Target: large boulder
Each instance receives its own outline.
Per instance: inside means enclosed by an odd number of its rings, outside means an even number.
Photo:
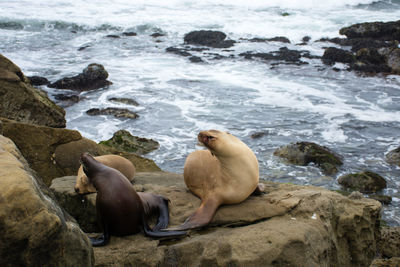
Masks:
[[[191,230],[186,238],[170,241],[154,240],[140,234],[124,237],[112,237],[109,246],[94,248],[96,264],[100,265],[141,266],[288,266],[368,266],[376,254],[376,243],[379,227],[381,206],[379,202],[361,197],[357,199],[352,199],[322,188],[267,182],[265,186],[265,193],[260,196],[251,196],[241,204],[221,206],[209,226],[204,229]],[[186,189],[182,175],[151,172],[153,173],[137,173],[134,186],[137,191],[151,192],[162,195],[170,199],[170,225],[180,225],[200,204],[200,200]],[[73,179],[65,177],[53,180],[52,189],[65,197],[64,201],[73,201],[74,193],[72,189]],[[87,210],[93,217],[94,203],[94,196],[82,196],[80,207],[76,204],[75,209]],[[61,187],[56,185],[58,179],[64,180]],[[65,192],[67,187],[70,192]]]
[[[319,166],[324,173],[324,174],[329,175],[334,174],[338,172],[338,167],[343,164],[341,157],[332,151],[328,148],[311,142],[296,142],[279,148],[274,151],[274,155],[279,157],[284,158],[293,164],[305,166],[312,162]]]
[[[135,165],[137,171],[147,171],[160,170],[152,160],[144,158],[138,155],[121,151],[106,146],[100,145],[93,141],[82,137],[79,131],[26,124],[0,118],[2,126],[3,135],[13,140],[31,166],[49,187],[53,178],[69,175],[76,175],[79,165],[79,158],[81,153],[88,152],[96,156],[107,154],[117,154],[127,158]]]
[[[66,124],[65,118],[65,111],[52,102],[43,91],[33,87],[30,83],[28,78],[25,77],[20,68],[4,56],[0,54],[0,117],[3,117],[23,122],[52,127],[64,128]]]
[[[113,83],[107,80],[108,74],[103,65],[95,63],[92,63],[85,68],[82,73],[72,77],[66,77],[56,81],[56,82],[50,84],[47,86],[51,88],[64,89],[68,89],[80,91],[85,91],[92,90],[108,86]]]
[[[344,187],[352,190],[356,190],[365,193],[374,193],[383,189],[386,188],[386,180],[380,175],[370,171],[365,171],[361,172],[344,175],[338,178],[338,183]]]
[[[0,239],[0,266],[94,266],[94,254],[89,240],[80,229],[75,220],[66,213],[53,201],[47,188],[37,179],[25,160],[11,140],[0,135]]]
[[[348,38],[373,38],[383,40],[400,40],[400,19],[399,21],[389,22],[372,22],[360,23],[356,24],[340,29],[339,33],[346,36]]]

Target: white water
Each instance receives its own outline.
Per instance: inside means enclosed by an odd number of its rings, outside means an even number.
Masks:
[[[398,76],[380,77],[362,77],[352,72],[343,71],[337,72],[322,64],[319,59],[303,59],[308,65],[273,65],[262,61],[242,59],[238,54],[248,51],[264,52],[275,51],[284,46],[290,49],[310,51],[312,55],[321,56],[325,47],[331,44],[316,41],[323,37],[339,37],[339,29],[355,23],[371,21],[392,21],[400,19],[400,1],[306,1],[275,0],[265,1],[212,1],[172,0],[135,1],[125,0],[111,1],[0,1],[0,53],[11,59],[28,75],[39,75],[54,81],[62,77],[75,75],[92,62],[103,64],[113,85],[106,89],[82,93],[82,101],[66,109],[67,128],[79,130],[85,137],[98,141],[110,138],[116,130],[125,129],[136,135],[156,139],[162,148],[147,155],[166,171],[182,172],[185,156],[194,150],[198,131],[212,128],[228,130],[243,140],[255,151],[260,162],[262,178],[267,180],[318,185],[333,189],[339,188],[336,178],[343,174],[367,169],[379,173],[388,180],[388,188],[384,193],[394,197],[393,205],[385,208],[384,217],[390,224],[399,225],[400,211],[398,184],[400,168],[388,165],[383,158],[386,153],[400,145],[400,80]],[[275,148],[296,141],[311,141],[328,147],[345,157],[345,163],[337,177],[324,177],[315,166],[302,167],[287,165],[272,155]],[[203,53],[192,53],[202,57],[205,63],[196,64],[183,57],[165,52],[166,47],[182,45],[184,34],[199,29],[222,31],[238,42],[230,50],[214,49],[206,52],[233,57],[219,60]],[[139,113],[139,120],[122,120],[107,116],[92,117],[85,114],[87,109],[113,106],[128,108]],[[282,35],[290,39],[291,44],[277,43],[251,43],[240,38],[269,38]],[[140,107],[134,107],[107,101],[111,97],[129,97],[139,101]],[[311,41],[305,46],[298,46],[304,36],[311,36]],[[251,139],[250,134],[263,131],[264,136],[258,139]],[[138,32],[136,37],[121,36],[124,31]],[[163,32],[166,36],[157,38],[149,37],[153,32]],[[60,91],[44,87],[52,97]],[[11,22],[21,25],[15,28],[1,24]],[[105,38],[109,34],[121,35],[119,39]],[[82,51],[77,51],[81,46],[90,46]]]

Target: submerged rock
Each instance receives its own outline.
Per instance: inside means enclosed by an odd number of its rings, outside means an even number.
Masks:
[[[50,100],[45,93],[36,88],[31,85],[27,77],[25,77],[20,68],[4,56],[0,54],[0,117],[2,117],[23,122],[53,127],[62,128],[66,126],[65,115],[65,111]]]
[[[138,106],[139,106],[139,104],[136,100],[129,98],[111,97],[113,98],[108,99],[109,101],[121,103],[129,105]]]
[[[140,116],[138,114],[127,109],[119,108],[114,108],[110,107],[108,108],[102,109],[94,108],[87,111],[86,112],[87,114],[92,116],[101,115],[112,115],[117,118],[123,118],[136,119]]]
[[[284,61],[288,63],[301,65],[302,64],[308,64],[307,62],[301,61],[301,57],[303,56],[308,57],[309,53],[307,52],[295,50],[291,50],[285,47],[280,47],[279,51],[275,51],[268,53],[258,53],[248,52],[239,54],[239,56],[242,56],[247,59],[258,58],[268,61]]]
[[[145,154],[150,152],[159,148],[159,143],[151,139],[141,138],[142,137],[132,136],[127,130],[120,130],[115,132],[112,138],[106,141],[101,141],[100,144],[115,148],[122,151],[139,154]]]
[[[396,165],[400,166],[400,147],[399,147],[395,149],[390,151],[390,152],[386,154],[386,161],[390,164]]]
[[[357,173],[350,174],[339,177],[338,182],[340,184],[346,188],[353,190],[357,190],[363,193],[374,193],[383,189],[386,188],[386,180],[379,175],[370,171],[365,171]]]
[[[194,31],[187,33],[184,37],[184,42],[188,44],[201,45],[202,45],[215,48],[228,48],[233,46],[235,42],[236,41],[230,40],[225,40],[226,38],[227,37],[225,33],[218,31],[205,30],[202,30],[198,31]]]
[[[72,77],[66,77],[48,85],[48,87],[52,88],[63,89],[68,89],[81,91],[85,91],[92,90],[108,86],[113,83],[107,80],[108,74],[103,65],[94,63],[92,63],[85,68],[82,73]]]
[[[328,65],[332,65],[336,62],[347,63],[352,63],[355,61],[355,57],[351,52],[333,47],[330,47],[325,50],[323,55],[322,57],[322,61],[323,63]]]
[[[75,220],[61,209],[55,201],[51,198],[52,194],[35,175],[31,170],[25,160],[11,140],[0,135],[0,171],[0,223],[1,227],[0,244],[0,266],[94,266],[94,254],[89,240],[79,227]]]
[[[287,145],[277,149],[274,151],[274,155],[283,158],[287,159],[290,163],[303,166],[307,165],[312,162],[319,166],[326,175],[330,175],[334,174],[338,172],[338,167],[342,165],[343,163],[340,156],[333,152],[328,148],[314,143],[308,142],[299,142]]]
[[[222,266],[368,266],[376,254],[376,245],[379,227],[380,203],[370,199],[353,200],[331,191],[317,187],[270,183],[265,183],[265,193],[260,196],[251,196],[242,203],[235,205],[225,205],[220,207],[210,225],[204,229],[191,230],[186,238],[172,241],[153,240],[140,234],[124,237],[111,237],[110,244],[105,247],[94,248],[96,264],[102,265],[190,266],[197,262],[199,266],[207,265]],[[170,199],[170,225],[180,225],[200,204],[200,200],[185,189],[182,175],[162,173],[137,173],[135,187],[137,191],[151,192],[162,195]],[[75,179],[65,177],[53,180],[52,190],[59,192],[64,201],[73,201],[74,192],[72,188]],[[74,208],[82,210],[90,208],[90,215],[94,209],[94,196],[83,196],[84,202]],[[55,185],[59,179],[64,179],[62,188]],[[71,185],[66,186],[68,179]],[[87,205],[86,200],[92,204]],[[66,192],[65,188],[71,188]]]
[[[276,36],[278,37],[268,38],[253,38],[248,40],[251,42],[278,42],[287,43],[291,43],[289,39],[286,37],[280,36]]]

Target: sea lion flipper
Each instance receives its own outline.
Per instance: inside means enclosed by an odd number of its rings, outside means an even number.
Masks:
[[[93,247],[95,247],[104,246],[108,244],[110,237],[108,234],[102,234],[100,237],[96,238],[89,237],[90,240]]]
[[[207,225],[212,219],[216,211],[220,204],[220,203],[217,199],[209,198],[204,201],[203,201],[200,206],[195,212],[195,213],[188,217],[185,222],[181,225],[179,226],[166,229],[164,229],[168,231],[183,230],[188,230],[190,229],[202,227]]]
[[[165,228],[168,227],[169,220],[169,216],[168,199],[165,198],[160,196],[160,202],[158,206],[159,216],[156,224],[153,228],[152,231],[160,231],[160,230]]]
[[[251,195],[255,196],[259,196],[263,194],[265,194],[265,185],[263,183],[259,183],[256,188]]]

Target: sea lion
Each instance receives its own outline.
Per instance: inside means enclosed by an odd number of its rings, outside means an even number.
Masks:
[[[215,130],[203,131],[198,134],[198,141],[209,150],[199,150],[189,154],[185,162],[184,169],[184,180],[189,190],[201,199],[201,205],[181,226],[165,229],[168,230],[186,230],[206,226],[212,219],[218,207],[223,204],[235,204],[243,201],[254,192],[259,194],[262,189],[258,187],[259,177],[259,170],[258,161],[254,153],[249,147],[236,137],[229,133]]]
[[[105,155],[93,157],[98,161],[106,165],[119,171],[128,178],[129,181],[132,181],[134,179],[135,171],[135,167],[132,162],[125,158],[118,155],[109,154],[111,155]],[[80,194],[93,193],[97,191],[91,182],[88,179],[83,170],[82,166],[80,166],[77,173],[76,182],[74,189],[76,193]]]
[[[107,244],[110,238],[110,235],[123,236],[134,234],[143,229],[145,235],[156,238],[169,237],[180,237],[187,233],[183,231],[162,232],[157,230],[167,227],[169,219],[168,204],[168,200],[160,196],[147,193],[143,193],[139,196],[129,181],[122,173],[115,169],[107,166],[98,161],[87,153],[83,153],[80,158],[83,169],[86,175],[93,184],[97,191],[96,202],[96,208],[98,220],[103,229],[103,235],[99,238],[90,238],[93,246],[102,246]],[[147,219],[156,210],[159,215],[157,224],[152,229],[148,226]]]

